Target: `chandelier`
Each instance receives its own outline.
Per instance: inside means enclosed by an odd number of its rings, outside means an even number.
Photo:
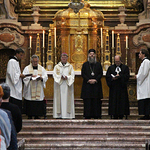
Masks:
[[[71,1],[68,5],[69,7],[73,9],[75,13],[78,13],[80,9],[81,9],[85,6],[84,5],[81,1],[83,0],[71,0]]]

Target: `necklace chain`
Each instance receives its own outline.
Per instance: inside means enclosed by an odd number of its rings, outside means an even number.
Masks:
[[[94,76],[95,75],[94,72],[94,65],[93,67],[93,71],[92,69],[90,63],[89,66],[91,71],[91,75]]]

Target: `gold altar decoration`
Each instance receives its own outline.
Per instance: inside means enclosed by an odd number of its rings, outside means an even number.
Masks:
[[[53,57],[52,44],[52,29],[49,30],[48,39],[48,46],[47,53],[47,57],[46,70],[51,71],[53,70]]]
[[[90,9],[90,5],[89,3],[82,0],[83,5],[84,3],[84,8],[80,9],[78,13],[74,13],[74,10],[70,8],[63,10],[58,11],[53,19],[54,23],[54,29],[55,27],[57,32],[56,41],[57,41],[56,46],[57,48],[55,57],[57,57],[57,64],[60,60],[60,54],[63,52],[67,53],[69,57],[68,56],[68,60],[73,66],[75,71],[80,70],[81,70],[82,65],[86,60],[87,62],[87,56],[88,50],[92,48],[96,50],[96,51],[100,51],[100,50],[97,43],[99,42],[98,37],[100,37],[100,28],[104,26],[104,17],[102,12],[97,10],[92,10]],[[55,47],[54,44],[52,48],[54,52]]]
[[[35,54],[39,57],[39,63],[41,66],[41,58],[40,45],[40,38],[39,33],[37,33],[36,44],[36,50]]]
[[[110,53],[109,40],[109,36],[108,29],[106,29],[105,40],[105,52],[104,56],[105,54],[104,60],[105,60],[104,65],[104,69],[106,72],[111,63],[110,62]]]
[[[117,37],[117,42],[116,51],[116,55],[122,56],[121,55],[121,45],[120,38],[120,34],[118,32]]]

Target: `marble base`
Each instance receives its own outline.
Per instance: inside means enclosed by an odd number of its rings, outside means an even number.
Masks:
[[[31,24],[31,26],[29,26],[29,29],[42,29],[43,27],[39,24]]]
[[[118,24],[118,26],[115,26],[115,29],[119,29],[124,30],[128,29],[128,26],[125,24]]]
[[[138,21],[140,22],[135,24],[137,25],[138,26],[145,24],[150,24],[150,19],[142,19]]]

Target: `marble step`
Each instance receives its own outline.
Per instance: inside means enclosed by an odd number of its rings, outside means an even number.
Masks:
[[[135,114],[132,114],[126,117],[128,118],[126,119],[131,120],[137,120],[141,117],[140,116]],[[83,114],[84,113],[75,113],[75,119],[84,119]],[[53,113],[47,113],[46,115],[46,119],[55,119],[53,117]],[[111,119],[109,115],[107,114],[102,114],[102,119]],[[28,118],[24,113],[22,116],[23,119],[27,119]],[[41,116],[40,119],[44,119],[44,116]],[[124,120],[126,120],[125,116],[123,119]]]
[[[53,137],[62,137],[66,138],[64,137],[72,138],[74,137],[79,138],[79,137],[86,138],[91,137],[96,138],[100,137],[105,138],[110,137],[108,138],[122,137],[126,137],[131,138],[129,137],[140,138],[150,138],[150,132],[112,132],[114,131],[109,132],[105,131],[107,132],[100,132],[100,133],[96,131],[95,132],[91,131],[85,132],[71,132],[67,131],[63,132],[57,131],[56,132],[54,131],[49,132],[45,131],[37,132],[32,132],[34,131],[30,132],[26,131],[27,132],[21,132],[21,135],[16,136],[19,138],[30,138],[37,137],[42,138],[46,137],[44,138]]]
[[[73,119],[74,120],[68,119],[52,119],[42,120],[38,120],[23,120],[23,128],[18,135],[18,140],[24,138],[26,141],[25,146],[25,150],[35,150],[42,149],[40,150],[53,149],[63,150],[68,149],[73,150],[77,149],[84,150],[92,149],[99,150],[107,149],[108,150],[144,150],[146,141],[150,139],[150,120],[97,120],[91,119],[87,120]]]
[[[27,132],[25,131],[32,132],[32,131],[39,132],[43,132],[45,131],[50,132],[55,131],[59,131],[63,132],[67,130],[67,131],[72,132],[76,131],[77,132],[81,132],[79,131],[85,132],[89,131],[104,132],[109,132],[113,131],[118,132],[131,132],[129,131],[136,132],[140,132],[140,131],[144,132],[148,132],[150,131],[150,127],[148,126],[115,126],[117,125],[111,126],[106,126],[102,125],[104,126],[99,125],[95,126],[87,125],[89,126],[85,125],[84,126],[78,125],[71,126],[59,125],[52,126],[50,125],[37,125],[39,126],[35,125],[33,126],[29,125],[27,125],[23,127],[22,132]]]
[[[121,144],[119,145],[123,144],[141,144],[145,143],[145,138],[117,138],[119,137],[113,138],[100,138],[102,137],[98,138],[81,138],[83,137],[75,138],[77,137],[69,138],[68,137],[62,138],[54,138],[56,137],[44,138],[33,137],[31,138],[26,138],[26,145],[31,143],[34,144],[38,143],[43,144],[72,144],[99,144],[97,143],[102,144]],[[150,138],[147,138],[147,140],[150,140]],[[133,142],[134,140],[134,143]]]
[[[27,144],[25,150],[42,150],[40,149],[45,150],[90,150],[88,149],[93,150],[145,150],[145,144],[104,144],[99,143],[97,144],[40,144],[40,146],[39,146],[36,144]]]
[[[138,108],[136,107],[131,107],[129,108],[130,110],[130,114],[134,114],[138,115]],[[75,112],[79,113],[83,113],[83,109],[85,108],[82,107],[75,107]],[[102,115],[104,115],[108,114],[108,107],[102,107]],[[52,113],[53,111],[53,107],[47,107],[47,113]]]
[[[82,106],[83,108],[83,100],[81,99],[75,99],[75,106],[79,107]],[[136,101],[130,101],[129,104],[130,102],[130,107],[137,107],[138,106],[138,102]],[[108,106],[109,100],[107,99],[102,99],[102,106],[105,106],[103,107]],[[48,99],[47,101],[47,105],[48,107],[52,107],[53,105],[53,100],[52,99]]]
[[[23,127],[31,125],[32,126],[43,126],[47,125],[54,126],[58,125],[73,126],[77,126],[75,125],[81,126],[79,125],[84,126],[82,125],[88,126],[92,125],[93,126],[98,126],[96,125],[105,126],[150,126],[150,120],[116,120],[112,119],[112,120],[94,119],[85,119],[87,120],[83,119],[44,119],[46,120],[41,119],[35,120],[31,119],[31,120],[26,119],[24,120],[23,121]]]

